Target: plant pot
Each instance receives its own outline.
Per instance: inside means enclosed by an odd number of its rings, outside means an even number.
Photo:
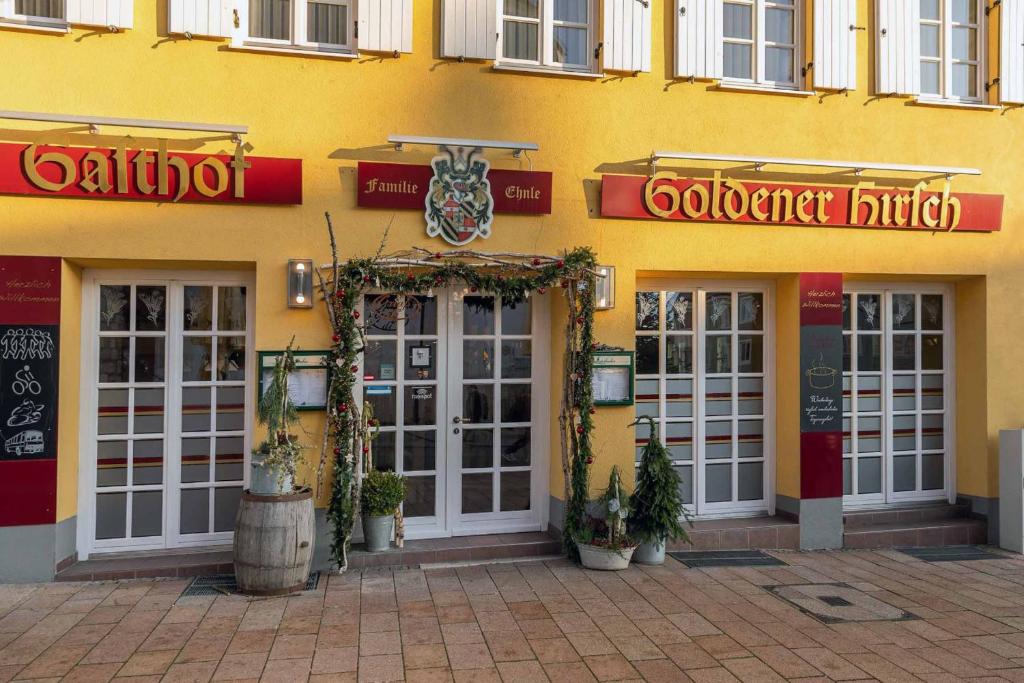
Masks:
[[[577,544],[582,565],[587,569],[604,570],[623,570],[627,568],[636,547],[613,550],[597,546],[582,544]]]
[[[647,565],[662,565],[665,560],[666,545],[664,541],[643,543],[637,547],[632,559],[639,563]]]
[[[390,547],[394,521],[394,514],[385,516],[362,516],[363,534],[367,552],[379,552],[388,550]]]
[[[277,496],[291,493],[295,487],[292,477],[286,473],[282,479],[277,469],[270,468],[263,466],[263,454],[254,453],[251,460],[250,493],[257,495],[268,495]]]

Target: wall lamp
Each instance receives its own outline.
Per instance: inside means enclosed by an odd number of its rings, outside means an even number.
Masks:
[[[597,266],[596,269],[597,276],[596,280],[595,305],[595,310],[608,310],[614,308],[615,304],[615,270],[614,266]]]
[[[287,289],[288,307],[293,308],[313,308],[313,302],[312,292],[313,288],[313,261],[309,259],[289,259],[288,264],[288,285]]]

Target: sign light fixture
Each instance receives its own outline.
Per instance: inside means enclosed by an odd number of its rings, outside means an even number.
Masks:
[[[288,285],[287,289],[288,307],[293,308],[313,308],[313,297],[312,293],[313,285],[313,263],[311,259],[289,259],[288,264]]]

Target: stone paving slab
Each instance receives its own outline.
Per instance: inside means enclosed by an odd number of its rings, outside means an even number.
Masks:
[[[670,558],[663,567],[633,567],[619,574],[585,571],[563,560],[467,566],[440,569],[376,568],[323,577],[317,590],[284,597],[262,599],[231,596],[180,598],[188,580],[145,580],[0,586],[0,681],[288,681],[530,683],[534,681],[862,681],[1024,681],[1024,557],[1001,555],[998,559],[937,563],[922,562],[890,549],[827,552],[772,552],[789,566],[688,568]]]

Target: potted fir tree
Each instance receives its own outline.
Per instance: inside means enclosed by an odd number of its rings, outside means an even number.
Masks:
[[[600,497],[591,503],[591,511],[583,531],[576,540],[581,562],[585,568],[603,570],[619,570],[627,568],[636,546],[632,539],[627,535],[626,520],[630,514],[629,505],[629,497],[621,481],[621,477],[617,466],[613,466],[607,488]]]
[[[403,477],[393,472],[373,469],[367,473],[362,483],[361,492],[361,506],[363,533],[367,551],[378,552],[389,549],[396,513],[405,496],[405,482]]]
[[[634,555],[636,561],[645,564],[659,565],[664,563],[666,542],[680,540],[689,541],[688,534],[680,522],[680,518],[689,521],[680,492],[680,479],[672,464],[667,450],[657,437],[656,425],[650,416],[643,416],[629,426],[632,427],[645,418],[650,424],[650,436],[643,450],[637,474],[636,486],[630,500],[631,513],[628,522],[629,534],[640,543]]]
[[[258,404],[257,414],[259,422],[267,426],[267,438],[252,451],[250,491],[256,495],[282,495],[293,491],[297,465],[300,460],[302,448],[296,435],[290,433],[290,429],[298,420],[297,412],[288,391],[288,378],[295,366],[291,341],[283,354],[276,359],[271,378]]]

